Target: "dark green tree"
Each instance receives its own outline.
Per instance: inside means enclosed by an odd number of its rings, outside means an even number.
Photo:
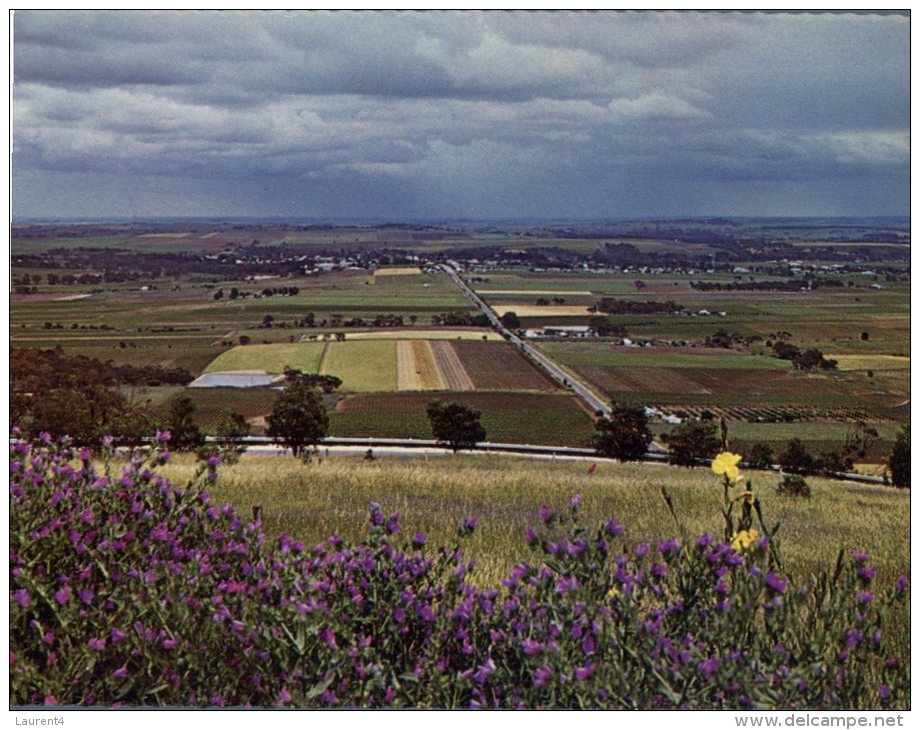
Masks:
[[[643,407],[633,407],[622,404],[613,404],[609,418],[602,417],[595,422],[596,433],[592,439],[592,446],[600,454],[623,460],[635,460],[644,456],[652,439],[652,434],[648,427],[648,419]]]
[[[190,397],[182,395],[171,404],[166,426],[171,435],[170,447],[175,450],[190,450],[199,448],[204,442],[204,437],[194,420],[194,415],[196,408]]]
[[[242,414],[225,409],[221,413],[215,429],[215,434],[220,440],[219,448],[211,449],[211,453],[219,452],[223,464],[234,464],[238,462],[246,447],[242,439],[250,434],[250,428]]]
[[[888,460],[888,467],[890,471],[892,483],[897,487],[906,488],[910,488],[910,427],[907,423],[897,435],[894,446]]]
[[[446,403],[438,401],[433,401],[428,404],[426,411],[434,437],[439,444],[451,448],[455,453],[462,449],[470,449],[478,442],[483,441],[486,437],[486,432],[480,422],[481,413],[464,404],[456,402]]]
[[[319,443],[328,433],[329,421],[320,393],[305,380],[300,378],[294,378],[286,382],[283,390],[275,402],[272,413],[267,418],[268,426],[267,435],[276,442],[290,448],[295,456],[303,454],[306,449]]]
[[[513,330],[519,329],[521,325],[520,319],[516,313],[512,311],[508,311],[500,317],[501,323],[507,328]]]
[[[774,456],[771,448],[767,445],[761,442],[757,442],[752,445],[745,459],[750,468],[764,470],[769,469],[772,465]]]
[[[787,444],[786,448],[778,457],[780,465],[783,470],[790,473],[806,475],[812,473],[815,469],[815,462],[814,458],[806,449],[802,441],[797,438],[793,438]]]
[[[668,438],[669,454],[669,463],[689,467],[701,464],[710,459],[719,451],[720,441],[716,434],[716,424],[698,421],[687,421],[673,428]]]

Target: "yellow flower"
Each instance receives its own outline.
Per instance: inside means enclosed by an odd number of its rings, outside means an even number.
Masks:
[[[620,594],[619,590],[615,587],[611,587],[607,594],[607,599],[613,599],[617,598]]]
[[[758,536],[757,530],[751,529],[738,531],[734,536],[731,543],[731,546],[734,551],[739,552],[746,550],[754,543]]]
[[[711,469],[718,475],[726,475],[733,481],[738,479],[740,475],[738,464],[741,460],[743,456],[729,452],[721,452],[712,462]]]

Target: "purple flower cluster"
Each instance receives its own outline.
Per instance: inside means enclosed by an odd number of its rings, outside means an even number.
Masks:
[[[835,627],[841,613],[825,619],[809,592],[795,592],[765,551],[735,552],[729,542],[702,535],[688,545],[673,537],[653,545],[623,543],[624,526],[612,519],[592,533],[579,522],[579,498],[570,499],[568,512],[543,507],[525,541],[542,556],[531,565],[518,564],[498,588],[480,587],[468,581],[474,567],[458,546],[432,547],[423,533],[402,537],[399,517],[371,504],[369,537],[355,546],[334,536],[310,548],[284,534],[269,546],[257,524],[244,522],[231,507],[216,505],[197,487],[177,488],[155,473],[163,454],[131,458],[119,474],[97,474],[90,456],[47,441],[32,445],[14,442],[11,457],[10,703],[340,707],[404,706],[506,708],[577,707],[620,708],[699,708],[892,706],[908,695],[904,666],[879,631],[881,599],[867,589],[875,574],[865,555],[854,556],[846,604],[855,623],[834,631],[816,632],[815,620]],[[873,689],[850,668],[858,662],[883,672]],[[459,540],[476,530],[475,518],[459,523]],[[890,595],[899,598],[906,592],[906,579]],[[831,637],[827,646],[814,645],[816,635]]]

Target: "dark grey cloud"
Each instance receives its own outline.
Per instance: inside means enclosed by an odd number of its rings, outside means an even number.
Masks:
[[[14,14],[14,215],[177,214],[450,216],[726,214],[795,213],[905,213],[909,174],[909,19],[897,16],[654,12],[112,12],[25,11]],[[71,185],[82,178],[79,197]]]

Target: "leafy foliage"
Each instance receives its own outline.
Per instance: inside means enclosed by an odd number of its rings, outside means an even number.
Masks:
[[[897,487],[906,488],[910,488],[910,427],[908,423],[902,428],[901,432],[897,435],[896,440],[888,461],[888,465],[891,475],[892,483]]]
[[[780,466],[784,471],[796,474],[804,475],[812,473],[815,468],[815,462],[814,458],[806,449],[801,439],[793,438],[787,444],[786,448],[778,457]]]
[[[195,450],[204,443],[204,437],[194,420],[194,415],[196,408],[190,397],[183,395],[176,399],[171,403],[167,420],[167,428],[171,434],[173,447],[177,450]]]
[[[320,395],[307,380],[299,378],[287,381],[281,394],[276,400],[271,414],[267,417],[268,427],[266,432],[276,443],[280,443],[291,449],[295,456],[301,455],[307,447],[314,446],[327,435],[329,426],[329,419]]]
[[[434,437],[439,443],[452,449],[455,453],[462,449],[470,449],[478,442],[485,440],[486,432],[480,422],[481,412],[459,402],[444,403],[437,401],[433,401],[427,405],[426,412]]]
[[[695,466],[714,456],[720,447],[720,441],[716,434],[716,424],[697,421],[687,421],[678,425],[670,432],[668,440],[669,452],[669,462],[676,465],[687,466]]]
[[[609,418],[600,418],[595,423],[596,433],[592,439],[592,445],[600,454],[624,460],[637,459],[644,456],[652,439],[652,434],[648,427],[648,418],[643,407],[635,407],[622,404],[613,404]]]
[[[795,474],[786,474],[782,476],[776,491],[780,494],[797,497],[811,498],[811,489],[803,477]]]
[[[371,505],[369,535],[358,545],[333,537],[309,549],[285,535],[267,546],[257,522],[247,524],[231,507],[214,505],[202,488],[216,477],[216,461],[202,465],[197,482],[178,488],[155,473],[168,452],[135,453],[119,472],[107,450],[99,472],[90,452],[45,440],[32,444],[13,439],[10,462],[10,704],[364,707],[893,709],[909,706],[908,651],[885,632],[888,607],[906,597],[906,578],[887,588],[874,585],[875,570],[862,550],[839,556],[835,570],[795,585],[784,573],[778,544],[749,501],[736,520],[727,504],[725,537],[683,535],[654,544],[631,544],[616,518],[592,529],[581,522],[577,494],[562,511],[543,506],[539,526],[525,533],[535,561],[517,566],[499,588],[475,588],[459,543],[429,547],[426,535],[401,536],[399,518]],[[469,518],[458,525],[458,541],[477,528]]]
[[[764,470],[769,469],[773,463],[773,453],[771,448],[767,445],[761,442],[757,442],[751,446],[745,460],[750,468]]]

